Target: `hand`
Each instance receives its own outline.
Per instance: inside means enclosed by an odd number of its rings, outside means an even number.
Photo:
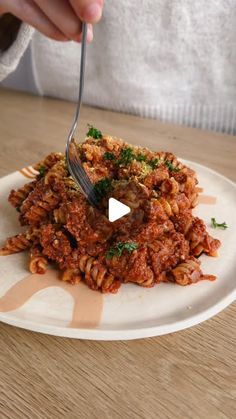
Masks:
[[[48,37],[60,41],[65,41],[72,40],[80,42],[81,38],[81,29],[82,21],[89,23],[88,28],[88,42],[92,42],[93,34],[92,24],[97,22],[101,19],[103,4],[103,0],[0,0],[0,14],[10,13],[25,22],[29,24]]]

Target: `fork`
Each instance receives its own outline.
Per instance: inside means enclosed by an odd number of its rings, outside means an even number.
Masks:
[[[80,68],[79,91],[77,105],[73,123],[67,140],[66,149],[65,156],[66,154],[66,162],[70,173],[72,177],[75,181],[80,186],[81,190],[91,205],[96,206],[98,200],[95,192],[93,183],[90,180],[86,172],[83,167],[80,159],[76,142],[74,138],[74,134],[77,127],[80,114],[80,110],[81,106],[84,87],[85,62],[86,58],[86,50],[87,28],[87,24],[83,22],[82,25],[82,32],[81,55]]]

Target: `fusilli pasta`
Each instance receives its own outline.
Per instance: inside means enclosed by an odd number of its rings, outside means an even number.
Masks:
[[[42,255],[42,253],[40,247],[37,245],[33,245],[30,251],[30,257],[29,268],[30,272],[34,273],[43,274],[46,272],[47,264],[48,266],[48,261],[46,257]]]
[[[45,273],[48,262],[55,262],[62,272],[62,280],[75,284],[84,281],[91,289],[106,292],[117,292],[121,284],[129,282],[145,287],[151,287],[160,282],[174,282],[181,285],[187,285],[203,279],[214,280],[214,276],[202,274],[198,257],[202,254],[215,255],[220,244],[218,240],[211,237],[206,230],[204,222],[192,214],[192,209],[196,204],[199,190],[195,172],[179,161],[172,153],[151,151],[146,148],[132,146],[119,139],[104,135],[97,130],[95,138],[88,136],[85,141],[77,146],[82,165],[95,186],[98,202],[97,208],[91,207],[68,172],[64,156],[59,153],[52,153],[33,167],[39,172],[34,181],[15,191],[10,192],[9,201],[19,212],[20,223],[29,227],[27,232],[7,239],[0,255],[6,255],[30,248],[30,257],[29,268],[32,273]],[[111,196],[130,207],[131,213],[111,224],[108,220],[108,201]]]

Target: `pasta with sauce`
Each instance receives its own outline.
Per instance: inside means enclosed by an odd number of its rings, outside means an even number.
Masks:
[[[90,206],[68,172],[64,156],[59,153],[52,153],[33,167],[40,172],[34,181],[27,184],[21,188],[10,192],[9,201],[19,212],[20,224],[29,228],[26,232],[8,239],[0,254],[7,255],[29,249],[30,253],[29,268],[31,272],[44,274],[50,261],[55,263],[62,272],[62,280],[75,284],[84,281],[91,289],[115,293],[122,283],[133,283],[145,287],[151,287],[161,282],[171,282],[183,285],[191,284],[204,279],[213,280],[215,276],[203,274],[200,268],[199,256],[203,253],[213,257],[220,245],[219,240],[212,238],[207,232],[203,221],[193,215],[192,211],[197,202],[198,191],[196,173],[183,164],[171,153],[150,151],[149,149],[130,145],[122,140],[103,134],[91,126],[85,141],[77,146],[82,164],[94,186],[98,200],[97,208]],[[111,196],[131,207],[131,213],[112,223],[108,221],[108,200]]]

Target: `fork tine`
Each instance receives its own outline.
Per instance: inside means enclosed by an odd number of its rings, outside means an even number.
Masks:
[[[85,171],[83,172],[79,169],[82,169],[73,162],[72,165],[71,170],[73,173],[75,179],[76,177],[76,181],[80,184],[82,190],[85,194],[90,203],[95,206],[97,205],[97,199],[96,195],[94,191],[94,186],[90,181]],[[87,177],[89,182],[86,181],[86,177]],[[84,173],[85,173],[85,178],[83,177]]]
[[[93,187],[90,187],[88,183],[86,181],[84,177],[82,172],[78,170],[78,168],[73,162],[71,166],[71,167],[73,174],[76,179],[76,181],[80,184],[82,188],[86,190],[86,189],[90,189]]]
[[[74,171],[79,180],[79,182],[82,182],[84,186],[88,188],[88,189],[92,189],[93,188],[93,184],[91,182],[84,169],[81,167],[79,162],[77,163],[73,162],[73,165]]]
[[[83,182],[83,184],[90,195],[91,195],[92,192],[95,198],[94,187],[94,186],[91,182],[86,172],[78,160],[79,159],[74,159],[76,160],[76,164],[74,160],[74,168],[77,176],[78,173],[78,175],[79,181]]]
[[[75,141],[73,138],[69,146],[68,151],[69,162],[72,164],[73,164],[73,168],[76,174],[79,177],[78,180],[80,183],[80,179],[84,184],[91,188],[92,186],[91,182],[86,172],[82,166],[80,159],[78,155],[78,152]],[[81,180],[80,178],[79,176],[81,176]]]

